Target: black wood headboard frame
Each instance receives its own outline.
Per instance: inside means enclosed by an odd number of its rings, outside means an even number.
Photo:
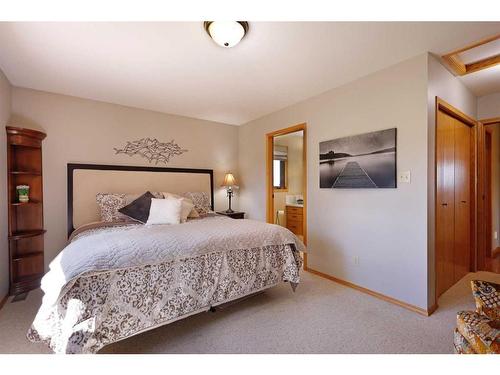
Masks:
[[[73,222],[73,171],[78,169],[97,170],[126,171],[160,172],[189,173],[208,174],[210,178],[211,209],[214,210],[214,187],[213,170],[209,169],[172,168],[164,167],[154,167],[132,166],[112,165],[90,164],[67,163],[67,221],[68,237],[74,231]]]

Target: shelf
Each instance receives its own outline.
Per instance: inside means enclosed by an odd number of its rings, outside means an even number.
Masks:
[[[41,147],[40,145],[32,144],[20,144],[12,143],[11,146],[18,148],[24,148],[37,149],[41,149]]]
[[[42,202],[34,201],[30,201],[28,202],[17,202],[11,203],[9,204],[13,206],[17,206],[34,205],[40,205],[41,203]]]
[[[18,240],[20,239],[32,237],[44,234],[47,231],[43,229],[38,229],[40,230],[32,230],[20,231],[14,232],[10,237],[9,235],[9,240]]]
[[[10,171],[10,174],[17,175],[28,175],[41,176],[41,172],[29,171]]]
[[[43,254],[43,251],[34,251],[32,252],[26,253],[16,256],[11,259],[14,261],[19,261],[39,256]]]
[[[21,127],[7,126],[7,149],[8,163],[7,167],[8,185],[6,200],[8,207],[8,233],[10,276],[9,294],[14,295],[30,291],[38,287],[44,272],[44,236],[46,232],[43,228],[43,174],[42,151],[42,140],[46,137],[45,133],[30,129],[26,129]],[[30,201],[26,202],[19,202],[17,185],[28,185]]]

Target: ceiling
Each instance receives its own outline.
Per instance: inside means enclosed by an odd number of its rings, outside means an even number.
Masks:
[[[239,125],[427,51],[440,55],[496,33],[500,30],[500,23],[428,23],[250,22],[249,33],[236,48],[226,49],[217,46],[204,31],[202,22],[122,23],[5,23],[0,23],[0,66],[13,85],[220,122]],[[479,86],[478,93],[491,90],[488,82]],[[496,91],[500,91],[500,84],[496,83]]]
[[[462,76],[458,78],[478,97],[479,97],[493,93],[500,92],[500,64],[492,67]]]

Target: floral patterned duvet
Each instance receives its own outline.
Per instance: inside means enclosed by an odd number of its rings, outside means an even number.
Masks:
[[[49,271],[42,280],[43,302],[27,335],[29,341],[46,343],[57,353],[95,353],[106,345],[154,328],[209,309],[213,307],[271,287],[282,281],[289,281],[294,289],[299,282],[299,270],[302,264],[299,252],[306,249],[295,235],[283,227],[251,220],[236,220],[220,216],[210,216],[205,218],[191,220],[184,224],[147,226],[134,224],[122,224],[111,226],[94,226],[73,237],[67,247],[51,262]]]

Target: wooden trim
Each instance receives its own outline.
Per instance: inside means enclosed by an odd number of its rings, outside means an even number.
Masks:
[[[274,143],[273,136],[266,135],[266,223],[274,223],[273,210],[274,212],[274,199],[272,199],[274,194],[273,179],[273,165],[274,151],[273,153]]]
[[[9,295],[8,293],[7,295],[3,297],[0,301],[0,311],[3,307],[7,302]]]
[[[478,189],[477,194],[478,208],[477,219],[478,217],[477,235],[478,239],[477,258],[477,271],[490,271],[486,262],[486,255],[488,251],[487,247],[490,245],[490,239],[486,238],[487,234],[487,225],[490,224],[486,222],[485,217],[486,210],[490,209],[490,207],[486,207],[485,201],[486,197],[486,186],[485,182],[486,172],[486,158],[485,149],[487,125],[496,125],[500,124],[500,117],[485,119],[478,121],[478,136],[477,145],[479,157],[478,162]]]
[[[446,54],[441,57],[450,67],[456,74],[461,76],[475,72],[500,64],[500,54],[488,57],[481,60],[466,64],[462,62],[462,61],[459,55],[461,53],[478,47],[496,40],[500,38],[500,34],[497,34],[479,41],[459,49]]]
[[[480,46],[496,40],[500,38],[500,34],[496,34],[491,36],[472,43],[459,49],[453,51],[446,54],[446,56],[451,55],[458,54]]]
[[[436,121],[437,119],[437,111],[440,110],[457,119],[471,126],[476,126],[477,120],[474,119],[453,106],[442,99],[436,96]]]
[[[484,59],[474,63],[466,64],[466,74],[474,73],[475,72],[492,67],[497,65],[500,64],[500,54],[495,56]]]
[[[289,134],[294,132],[303,131],[303,184],[302,188],[303,192],[303,242],[307,245],[307,123],[302,123],[296,125],[274,131],[266,134],[266,221],[269,223],[274,223],[274,211],[273,186],[272,176],[273,168],[272,161],[273,163],[273,157],[274,137],[281,135]],[[307,257],[304,253],[304,266],[307,262]]]
[[[95,170],[129,171],[163,172],[178,173],[187,173],[208,174],[210,178],[211,200],[211,209],[214,210],[214,185],[213,170],[209,169],[174,168],[166,167],[157,167],[135,166],[111,165],[67,163],[67,226],[68,238],[74,229],[73,224],[73,171],[78,169]]]
[[[485,157],[486,159],[485,150],[485,127],[483,123],[479,121],[477,127],[477,149],[478,153],[477,168],[477,192],[476,196],[477,206],[477,247],[475,263],[476,263],[476,270],[481,270],[485,269],[485,232],[486,228],[484,219],[485,213],[485,206],[484,202],[485,196]]]
[[[442,56],[442,58],[450,67],[455,73],[461,76],[466,74],[467,70],[465,64],[461,62],[461,61],[457,55],[451,55],[447,56]]]
[[[478,174],[478,170],[479,160],[481,156],[478,147],[478,140],[481,136],[480,123],[474,119],[440,98],[436,96],[435,101],[435,140],[437,139],[438,121],[438,113],[441,111],[455,118],[473,128],[471,150],[471,209],[471,248],[470,271],[475,272],[478,268],[478,258],[479,238],[478,231],[480,226],[478,217],[480,205],[478,199],[478,194],[480,190]],[[436,213],[438,208],[437,195],[437,186],[438,182],[437,175],[437,157],[434,163],[434,181],[435,179],[434,190],[435,203],[434,210],[434,233],[437,234],[437,226]],[[438,308],[437,281],[437,257],[436,238],[434,238],[434,294],[435,298],[433,307]],[[437,156],[437,143],[436,141],[434,153]]]
[[[296,125],[281,129],[271,132],[266,134],[267,137],[273,137],[281,135],[285,135],[291,133],[303,130],[307,129],[306,128],[306,123],[302,123]]]
[[[311,273],[324,278],[345,286],[356,290],[374,297],[389,303],[402,307],[406,309],[417,313],[424,316],[430,316],[436,309],[438,305],[434,305],[430,308],[426,310],[422,308],[416,306],[385,295],[360,286],[355,284],[335,277],[319,271],[312,269],[308,267],[304,266],[304,270]]]
[[[500,117],[494,117],[496,118],[491,118],[479,120],[483,125],[489,125],[500,124]]]
[[[426,312],[428,317],[429,316],[431,315],[437,310],[438,306],[439,305],[435,304],[433,305],[429,308],[428,308]]]

